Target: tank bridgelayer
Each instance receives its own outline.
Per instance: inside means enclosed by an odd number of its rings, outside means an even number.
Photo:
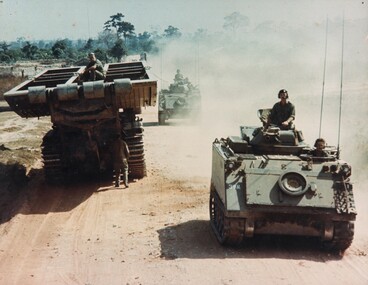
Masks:
[[[210,192],[210,223],[219,243],[232,245],[240,243],[244,240],[259,235],[289,235],[314,237],[319,238],[324,248],[335,251],[343,251],[351,245],[354,234],[354,223],[356,215],[353,193],[353,187],[349,179],[351,172],[351,166],[346,162],[340,159],[336,147],[326,147],[327,157],[315,157],[309,154],[311,149],[304,141],[301,131],[291,130],[281,130],[276,127],[258,127],[240,126],[240,136],[231,136],[226,139],[217,139],[213,142],[211,187]],[[263,109],[258,112],[261,119],[269,110]]]
[[[162,89],[159,93],[159,103],[158,120],[160,125],[163,125],[168,119],[173,118],[190,118],[194,120],[198,117],[201,111],[201,97],[200,92],[198,87],[192,85],[188,78],[184,78],[179,69],[177,72],[174,79],[174,83],[170,84],[169,89]]]
[[[78,175],[103,173],[113,168],[112,138],[119,133],[127,143],[131,154],[129,160],[129,177],[134,178],[143,178],[146,174],[146,168],[144,156],[143,131],[142,120],[136,115],[140,114],[142,106],[155,106],[157,96],[157,82],[150,79],[142,62],[105,64],[106,80],[81,82],[78,77],[78,72],[82,71],[83,67],[58,68],[45,70],[34,78],[26,81],[4,94],[5,99],[13,110],[22,117],[28,118],[33,117],[50,116],[53,124],[52,128],[43,138],[42,149],[45,177],[48,182],[61,182]]]

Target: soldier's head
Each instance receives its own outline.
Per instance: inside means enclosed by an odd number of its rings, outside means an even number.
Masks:
[[[318,150],[323,150],[326,146],[326,141],[322,138],[318,138],[315,142],[314,147]]]
[[[288,94],[287,90],[283,89],[281,89],[278,93],[278,98],[283,99],[288,99],[289,97],[288,98]]]
[[[96,57],[94,53],[92,52],[88,54],[88,56],[89,60],[94,61],[92,60],[96,60]]]

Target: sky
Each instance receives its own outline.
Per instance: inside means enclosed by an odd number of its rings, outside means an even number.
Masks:
[[[169,25],[176,27],[183,33],[193,33],[199,28],[212,32],[221,31],[224,21],[224,17],[236,11],[248,17],[251,25],[255,26],[265,21],[274,21],[278,22],[285,21],[291,25],[300,25],[323,22],[328,17],[332,19],[344,15],[346,20],[357,19],[368,19],[368,0],[262,0],[256,1],[250,0],[131,0],[15,0],[0,0],[0,41],[12,41],[23,36],[27,40],[51,40],[67,38],[72,39],[79,39],[96,38],[98,33],[102,31],[104,23],[113,15],[120,12],[125,15],[124,20],[133,24],[137,33],[156,30],[162,33]]]

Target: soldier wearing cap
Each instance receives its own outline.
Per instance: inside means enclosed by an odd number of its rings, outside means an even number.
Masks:
[[[293,122],[295,118],[295,107],[292,103],[288,101],[288,93],[285,89],[281,89],[278,94],[278,98],[281,100],[275,104],[274,105],[272,109],[268,118],[268,125],[275,125],[281,128],[282,129],[292,129],[293,127],[292,121]]]
[[[97,59],[94,53],[89,53],[88,57],[90,61],[87,66],[86,66],[82,75],[82,79],[83,81],[87,81],[104,80],[105,78],[104,69],[103,71],[103,66],[100,60]]]

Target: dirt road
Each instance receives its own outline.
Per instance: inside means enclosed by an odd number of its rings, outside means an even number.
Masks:
[[[112,181],[83,182],[65,187],[51,187],[46,185],[43,180],[39,146],[43,135],[50,126],[49,119],[22,119],[12,112],[0,112],[0,144],[5,145],[0,149],[3,176],[1,181],[0,268],[0,284],[82,284],[86,285],[105,284],[335,284],[368,284],[368,236],[366,227],[368,223],[367,198],[363,183],[355,182],[358,217],[354,242],[342,257],[320,251],[315,241],[293,238],[260,238],[236,248],[227,248],[219,245],[209,227],[208,202],[211,160],[211,143],[214,138],[205,124],[194,125],[172,121],[166,126],[157,126],[157,109],[144,110],[146,156],[148,176],[141,180],[131,182],[129,188],[112,188]],[[14,175],[23,171],[31,176],[26,182],[4,179],[4,174]],[[15,159],[27,168],[8,166],[14,164]]]

